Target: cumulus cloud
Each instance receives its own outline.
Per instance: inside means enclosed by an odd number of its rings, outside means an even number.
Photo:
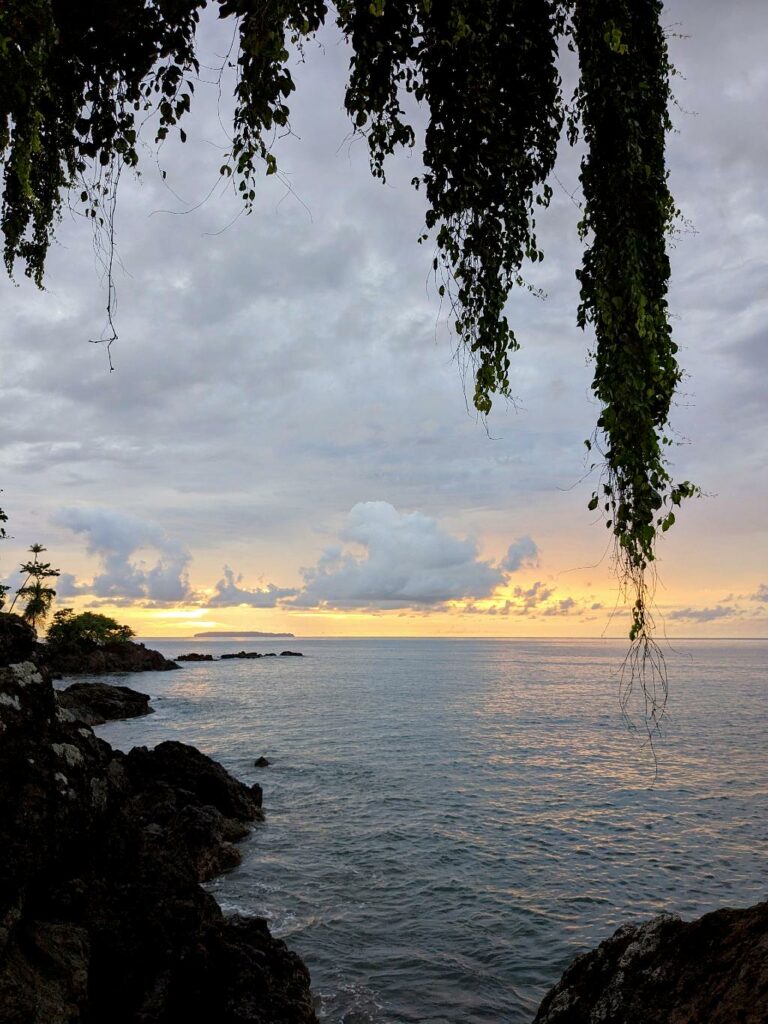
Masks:
[[[527,588],[516,586],[513,592],[514,596],[517,600],[516,608],[526,610],[531,610],[547,601],[552,595],[554,591],[552,587],[548,587],[541,581],[537,581]]]
[[[429,610],[443,606],[448,601],[488,597],[505,579],[500,568],[480,558],[476,542],[469,538],[460,539],[444,531],[435,519],[418,512],[402,513],[386,502],[374,501],[355,504],[339,537],[342,543],[327,548],[314,567],[302,569],[305,585],[293,604],[299,607],[372,608],[398,608],[414,606]]]
[[[223,578],[218,581],[215,586],[215,592],[206,603],[206,607],[228,607],[242,605],[246,605],[257,608],[275,608],[280,600],[292,597],[297,594],[296,589],[286,588],[280,588],[271,583],[261,589],[250,590],[239,586],[243,579],[241,574],[235,576],[234,571],[228,566],[223,567]]]
[[[90,582],[78,581],[69,573],[62,574],[57,589],[60,598],[89,593],[98,598],[119,602],[175,603],[192,597],[188,574],[191,556],[184,546],[166,535],[163,530],[139,518],[105,508],[61,508],[53,517],[53,522],[85,537],[87,553],[100,559],[100,570]],[[155,559],[148,562],[142,555]]]
[[[539,552],[537,545],[529,536],[523,536],[514,541],[509,547],[506,555],[500,564],[500,568],[511,574],[523,567],[537,564]]]
[[[768,603],[768,584],[762,583],[758,586],[757,592],[749,596],[751,600],[765,603]]]

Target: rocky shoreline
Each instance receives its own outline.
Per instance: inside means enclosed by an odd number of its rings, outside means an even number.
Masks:
[[[180,1020],[238,1024],[317,1024],[306,966],[257,918],[227,917],[200,884],[239,863],[238,842],[263,815],[261,787],[244,785],[195,748],[173,741],[120,753],[94,735],[91,724],[151,713],[149,698],[126,687],[79,682],[56,694],[32,632],[17,616],[0,616],[0,1024],[172,1024]],[[720,910],[688,923],[670,915],[622,927],[595,949],[575,959],[542,1002],[533,1024],[764,1024],[768,1019],[768,902],[743,910]]]
[[[36,644],[36,661],[44,664],[54,678],[73,675],[95,675],[152,671],[170,671],[180,669],[176,662],[166,658],[157,651],[147,648],[144,644],[131,641],[126,641],[92,649],[62,650],[48,645]]]
[[[15,616],[1,615],[0,624],[0,1024],[158,1024],[202,1020],[226,1024],[315,1024],[307,967],[280,941],[273,938],[262,918],[225,917],[213,898],[198,884],[239,863],[237,843],[262,816],[260,787],[241,784],[195,748],[172,741],[122,754],[97,737],[83,717],[105,717],[105,688],[89,711],[84,693],[57,698],[45,666],[38,663],[34,634]]]

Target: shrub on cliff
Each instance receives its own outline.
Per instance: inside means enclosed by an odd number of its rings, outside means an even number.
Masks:
[[[53,621],[47,632],[48,645],[61,649],[94,649],[127,643],[135,635],[133,630],[126,625],[119,624],[115,619],[98,613],[86,612],[75,615],[71,608],[64,608],[54,614]]]

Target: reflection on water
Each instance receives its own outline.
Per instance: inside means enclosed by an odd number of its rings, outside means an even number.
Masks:
[[[745,905],[765,897],[768,807],[766,643],[680,642],[668,654],[672,691],[656,786],[650,752],[622,726],[617,696],[622,643],[576,641],[293,640],[306,658],[186,664],[182,672],[130,677],[129,683],[156,695],[155,716],[102,727],[103,736],[121,747],[175,737],[201,746],[246,781],[264,785],[267,821],[246,840],[244,865],[211,886],[225,910],[260,913],[307,959],[323,1019],[348,1024],[415,1022],[419,1024],[522,1024],[574,954],[592,946],[622,922],[666,910],[693,916],[722,905]],[[195,641],[201,651],[229,650],[232,644]],[[177,641],[155,644],[168,654],[182,652]],[[262,754],[273,764],[261,772],[252,764]]]

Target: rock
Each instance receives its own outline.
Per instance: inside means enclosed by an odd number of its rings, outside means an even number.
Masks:
[[[98,647],[83,648],[79,650],[63,649],[41,644],[39,649],[49,671],[57,676],[89,674],[98,675],[115,673],[172,670],[180,668],[176,663],[165,658],[160,652],[147,648],[143,644],[129,641]]]
[[[303,653],[299,652],[290,651],[286,650],[281,652],[281,657],[303,657]]]
[[[14,614],[0,613],[0,665],[5,665],[33,660],[37,647],[35,630],[20,617]]]
[[[243,650],[237,653],[224,654],[220,655],[222,660],[233,659],[255,659],[263,657],[262,653],[254,652],[247,652]]]
[[[68,709],[58,704],[45,669],[30,662],[9,664],[6,657],[31,641],[20,633],[0,648],[0,1020],[4,1024],[162,1024],[201,1020],[229,1024],[316,1024],[306,967],[281,942],[272,938],[263,920],[225,919],[215,900],[198,885],[240,859],[235,844],[261,816],[261,788],[245,786],[196,749],[174,741],[124,755],[101,740]]]
[[[173,660],[177,662],[210,662],[214,660],[213,656],[210,654],[204,654],[192,652],[187,654],[176,656]]]
[[[592,951],[577,958],[566,971],[558,984],[545,996],[533,1024],[738,1024],[764,1024],[768,1019],[768,902],[743,910],[721,909],[688,923],[673,915],[663,915],[643,924],[626,925]]]
[[[254,766],[261,768],[268,767],[271,763],[265,756],[261,756],[254,761]]]
[[[150,696],[126,687],[94,682],[95,683],[76,683],[57,693],[59,706],[71,712],[77,720],[91,726],[114,720],[143,716],[151,713],[155,710],[149,706]]]
[[[226,817],[241,822],[261,819],[262,794],[260,787],[249,787],[230,776],[223,767],[193,747],[176,741],[166,741],[150,750],[145,747],[134,747],[127,756],[125,764],[134,787],[143,793],[154,793],[158,787],[166,786],[175,789],[177,800],[184,804],[209,805],[214,807]]]

